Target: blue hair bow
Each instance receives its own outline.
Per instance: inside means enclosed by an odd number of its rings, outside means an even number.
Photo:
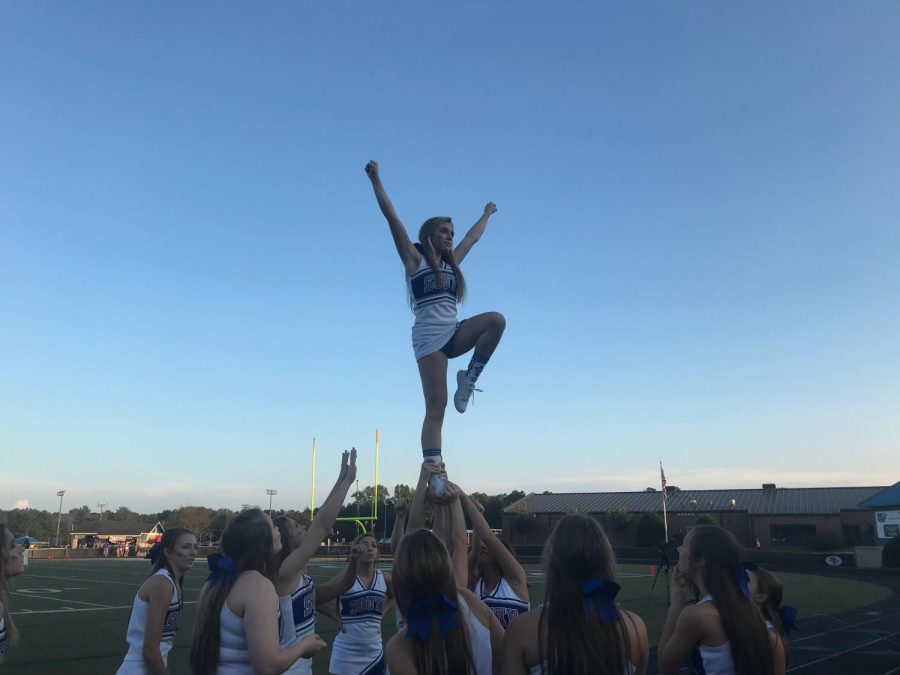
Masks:
[[[455,617],[458,607],[447,595],[440,593],[434,593],[427,596],[421,596],[414,599],[409,605],[407,628],[407,639],[417,636],[424,642],[428,641],[431,631],[432,622],[437,619],[440,638],[444,638],[450,629],[460,627]]]
[[[161,542],[155,542],[149,550],[146,555],[146,556],[152,564],[155,564],[159,557],[162,550]]]
[[[581,583],[581,587],[583,610],[587,620],[590,616],[590,607],[593,606],[598,618],[607,626],[611,621],[622,618],[615,603],[615,599],[620,589],[619,585],[612,581],[601,579],[593,579]]]
[[[750,595],[749,586],[749,576],[747,572],[747,569],[743,563],[739,563],[731,569],[731,576],[732,580],[739,588],[741,593],[744,597],[749,599]]]
[[[782,605],[778,611],[779,615],[785,634],[790,632],[799,630],[796,623],[797,611],[794,607],[787,605]]]
[[[234,567],[234,561],[230,556],[223,554],[212,554],[207,557],[208,567],[211,571],[206,580],[213,586],[223,579],[226,584],[230,581]]]

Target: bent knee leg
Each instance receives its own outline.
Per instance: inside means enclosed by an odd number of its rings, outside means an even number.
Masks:
[[[506,320],[504,315],[498,312],[489,312],[490,321],[490,325],[492,329],[498,333],[503,333],[505,329],[506,325]]]

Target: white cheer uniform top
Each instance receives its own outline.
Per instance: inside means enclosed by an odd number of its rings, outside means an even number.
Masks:
[[[291,646],[305,637],[315,632],[316,613],[315,608],[315,585],[312,577],[305,574],[301,574],[297,587],[291,595],[279,597],[279,604],[282,618],[280,636],[280,647],[285,648]],[[311,673],[312,663],[312,658],[300,658],[285,672],[307,674]]]
[[[412,329],[412,339],[415,356],[417,360],[443,348],[453,336],[457,326],[457,285],[454,271],[445,261],[440,261],[443,283],[439,286],[436,280],[436,275],[423,256],[416,273],[406,279],[411,306],[415,315],[415,320]]]
[[[7,633],[7,629],[5,624],[5,620],[2,614],[0,614],[0,665],[4,664],[8,638]]]
[[[698,644],[695,649],[691,664],[697,675],[735,675],[736,671],[730,646],[730,642],[726,642],[721,645],[711,646]],[[699,599],[698,604],[712,601],[712,596],[708,594]]]
[[[497,586],[489,595],[484,593],[484,578],[479,578],[474,590],[475,595],[479,597],[494,613],[505,630],[511,620],[522,614],[529,611],[530,607],[529,603],[522,600],[517,596],[507,581],[502,576]]]
[[[134,599],[132,609],[127,628],[126,638],[128,649],[123,662],[116,675],[142,675],[148,672],[143,656],[144,637],[146,630],[149,604],[136,595]],[[151,576],[163,576],[172,586],[172,592],[164,621],[159,649],[163,660],[166,664],[168,655],[172,648],[177,630],[183,605],[183,600],[179,595],[177,584],[167,569],[163,568]]]
[[[468,606],[464,598],[458,594],[457,599],[460,612],[465,618],[475,671],[475,675],[492,675],[492,648],[489,628],[480,622]]]
[[[252,675],[252,670],[248,644],[246,638],[243,619],[229,609],[226,598],[220,613],[220,635],[219,664],[216,675]]]
[[[381,626],[387,591],[387,585],[382,572],[376,569],[371,583],[368,587],[357,577],[353,586],[339,598],[341,620],[343,625],[343,631],[337,634],[333,643],[329,670],[336,675],[355,675],[384,672],[384,659]]]

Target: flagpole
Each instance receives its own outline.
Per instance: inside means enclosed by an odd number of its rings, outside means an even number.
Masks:
[[[311,509],[310,523],[315,516],[315,483],[316,461],[316,439],[314,436],[312,443],[312,468],[311,473],[312,477],[311,500],[311,504],[310,511]]]
[[[662,489],[664,525],[664,529],[665,543],[668,544],[669,540],[668,536],[667,513],[667,493],[665,476],[660,459],[661,485]]]

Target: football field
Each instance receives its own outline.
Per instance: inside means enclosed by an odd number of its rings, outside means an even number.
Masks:
[[[32,561],[25,574],[16,579],[9,598],[21,638],[18,646],[9,650],[4,675],[85,674],[115,673],[126,650],[125,633],[133,596],[151,568],[144,559],[82,559],[76,560]],[[792,641],[793,664],[804,672],[827,672],[819,667],[802,670],[802,662],[830,657],[826,647],[837,639],[836,631],[848,622],[830,616],[884,602],[893,596],[891,588],[858,580],[791,573],[779,574],[786,587],[786,602],[799,607],[802,633]],[[664,620],[667,605],[664,577],[659,577],[651,595],[652,578],[649,565],[619,565],[617,580],[623,588],[618,598],[622,605],[643,617],[648,627],[651,645],[655,645]],[[186,673],[197,600],[207,572],[205,561],[200,559],[185,580],[185,609],[169,665],[172,673]],[[890,648],[896,639],[896,630],[878,633],[879,620],[898,626],[900,615],[875,610],[870,614],[860,611],[860,623],[869,628],[849,627],[850,636],[861,635],[859,645],[882,642],[876,649]],[[339,575],[344,566],[338,561],[320,561],[310,565],[309,572],[319,582]],[[826,652],[809,640],[809,655],[805,654],[804,638],[816,636],[806,630],[806,620],[829,621],[823,633]],[[532,605],[543,599],[544,587],[539,565],[528,565]],[[318,632],[330,645],[336,629],[328,618],[319,616]],[[315,673],[327,673],[328,649],[315,659]],[[393,615],[385,618],[383,630],[386,639],[394,633]]]

